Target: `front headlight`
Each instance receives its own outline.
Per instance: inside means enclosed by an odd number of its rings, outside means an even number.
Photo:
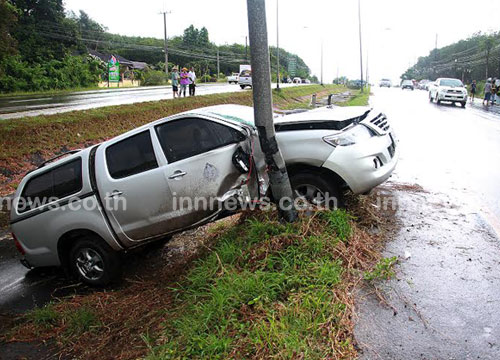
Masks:
[[[372,132],[365,126],[361,125],[355,125],[352,129],[342,133],[333,135],[325,136],[323,139],[325,142],[335,147],[338,146],[345,146],[352,145],[369,138],[372,136]]]

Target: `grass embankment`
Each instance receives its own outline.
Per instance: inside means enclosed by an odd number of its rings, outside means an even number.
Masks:
[[[199,96],[195,98],[185,98],[107,107],[52,115],[0,121],[0,196],[13,192],[22,175],[44,160],[67,150],[89,146],[115,136],[152,121],[184,111],[206,106],[221,104],[233,104],[252,105],[252,91],[237,91],[239,92]],[[303,96],[308,96],[314,93],[326,93],[339,89],[333,85],[312,85],[284,88],[279,93],[274,91],[274,103],[276,107],[280,108],[303,100]]]
[[[347,102],[338,104],[341,106],[367,106],[369,103],[370,88],[366,88],[362,93],[360,90],[350,90],[353,95]]]
[[[379,257],[381,235],[369,235],[365,224],[375,221],[380,225],[382,220],[373,218],[367,213],[357,213],[363,221],[358,221],[344,210],[314,212],[312,216],[302,215],[294,225],[277,222],[277,214],[272,212],[245,213],[224,221],[210,225],[198,235],[200,252],[187,258],[174,255],[179,261],[171,266],[163,265],[152,272],[145,263],[145,277],[132,279],[121,289],[70,297],[35,310],[25,316],[24,322],[10,334],[10,341],[50,340],[56,343],[62,354],[84,358],[133,359],[146,356],[150,359],[261,359],[265,358],[338,359],[354,358],[356,353],[353,335],[354,289],[360,282],[390,276],[392,263]]]

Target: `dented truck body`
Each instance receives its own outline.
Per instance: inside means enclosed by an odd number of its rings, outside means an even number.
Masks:
[[[194,226],[213,220],[226,213],[228,200],[238,201],[261,198],[266,194],[268,183],[264,158],[253,121],[253,108],[235,105],[220,105],[186,112],[153,122],[97,145],[65,157],[29,173],[19,185],[11,213],[11,226],[19,249],[24,255],[24,263],[30,267],[67,265],[84,281],[91,284],[104,284],[116,277],[117,252],[133,248]],[[397,161],[398,153],[392,130],[384,116],[365,108],[323,108],[298,114],[275,117],[276,138],[284,158],[297,194],[309,174],[322,178],[327,190],[334,191],[335,187],[349,187],[354,193],[366,192],[389,177]],[[316,190],[324,191],[320,182]]]

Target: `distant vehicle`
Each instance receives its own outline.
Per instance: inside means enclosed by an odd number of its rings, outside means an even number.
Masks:
[[[392,85],[392,84],[391,80],[387,79],[382,79],[379,84],[379,87],[386,87],[390,88]]]
[[[293,79],[293,83],[298,84],[302,83],[302,79],[299,77],[294,77]]]
[[[238,84],[239,78],[239,74],[237,73],[232,73],[232,75],[230,76],[228,76],[227,80],[229,84]]]
[[[309,84],[312,82],[308,79],[302,79],[302,83],[305,84]]]
[[[401,84],[401,88],[402,90],[407,89],[411,89],[412,91],[414,90],[414,86],[413,81],[409,80],[403,80],[403,82]]]
[[[442,102],[460,103],[463,108],[465,108],[467,100],[467,91],[463,84],[461,80],[452,78],[438,78],[434,83],[430,84],[429,89],[429,101],[435,101],[438,105]]]
[[[417,86],[417,89],[422,90],[428,90],[428,85],[431,81],[427,79],[422,79],[424,80],[420,80]]]
[[[238,84],[240,85],[241,89],[244,89],[246,86],[251,87],[252,87],[252,74],[251,69],[244,69],[246,70],[242,70],[239,75]]]

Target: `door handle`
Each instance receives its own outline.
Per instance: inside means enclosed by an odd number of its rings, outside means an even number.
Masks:
[[[178,170],[173,173],[173,174],[168,177],[170,179],[177,179],[182,177],[188,174],[187,173],[187,172],[182,171]]]
[[[106,198],[113,198],[119,196],[120,196],[124,193],[123,192],[118,190],[114,190],[114,191],[107,195]]]

